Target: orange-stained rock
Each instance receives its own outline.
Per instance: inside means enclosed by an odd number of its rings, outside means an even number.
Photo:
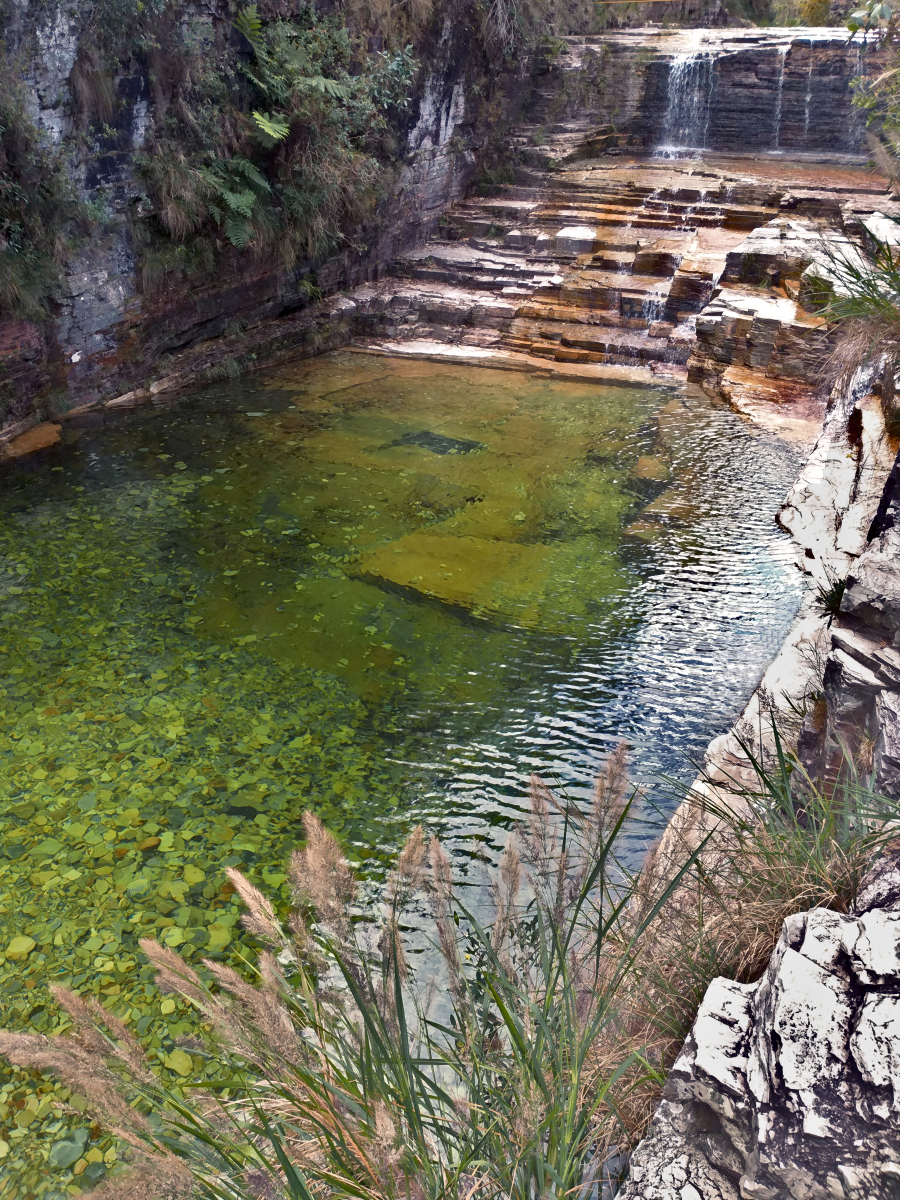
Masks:
[[[12,440],[0,449],[0,457],[5,458],[19,457],[56,444],[60,441],[60,424],[45,422],[30,429]]]

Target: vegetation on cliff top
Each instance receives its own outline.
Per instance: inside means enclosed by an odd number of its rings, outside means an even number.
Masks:
[[[42,316],[46,299],[59,280],[60,269],[68,253],[75,222],[81,211],[68,173],[66,157],[52,150],[28,113],[25,90],[21,83],[22,61],[4,50],[0,41],[0,315],[9,314],[33,319]]]
[[[156,55],[150,74],[156,96],[157,126],[138,164],[149,191],[145,219],[145,279],[216,258],[223,241],[258,258],[281,260],[288,268],[301,258],[313,260],[349,242],[359,252],[367,220],[392,177],[390,166],[395,151],[387,113],[405,108],[416,62],[410,45],[392,52],[362,53],[341,17],[321,17],[311,5],[302,7],[290,21],[280,18],[264,24],[255,5],[238,12],[234,27],[249,55],[229,43],[218,59],[201,31]]]

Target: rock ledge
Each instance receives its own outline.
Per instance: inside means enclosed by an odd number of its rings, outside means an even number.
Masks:
[[[751,985],[718,978],[709,986],[693,1029],[670,1074],[649,1134],[633,1154],[629,1179],[618,1194],[621,1200],[883,1200],[900,1197],[900,850],[884,856],[864,882],[853,914],[843,915],[822,908],[788,918],[763,978]]]

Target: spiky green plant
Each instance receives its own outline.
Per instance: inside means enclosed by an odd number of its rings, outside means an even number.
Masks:
[[[487,926],[458,898],[444,850],[415,831],[386,886],[381,928],[351,920],[356,883],[334,838],[308,813],[306,848],[291,860],[297,910],[286,929],[266,899],[236,871],[230,874],[247,907],[244,925],[264,943],[254,987],[231,969],[209,960],[205,980],[170,950],[150,941],[142,944],[163,986],[187,997],[216,1029],[216,1041],[204,1051],[211,1075],[202,1088],[168,1089],[147,1069],[138,1045],[120,1021],[60,990],[55,993],[75,1021],[76,1037],[59,1041],[6,1033],[0,1047],[10,1057],[66,1073],[143,1158],[141,1180],[126,1184],[151,1194],[154,1184],[229,1200],[268,1195],[307,1200],[318,1194],[381,1198],[501,1195],[520,1200],[566,1196],[600,1172],[607,1148],[623,1137],[617,1109],[645,1073],[635,1050],[599,1073],[593,1051],[599,1039],[614,1040],[621,1018],[616,1001],[642,935],[681,878],[677,875],[640,917],[630,910],[635,883],[616,861],[612,846],[629,812],[623,752],[603,775],[589,812],[559,802],[539,780],[534,782],[532,816],[518,839],[508,846],[493,884],[494,918]],[[406,961],[399,927],[407,905],[427,896],[442,957],[447,1004],[433,1013],[429,988],[413,978]]]
[[[840,614],[841,605],[847,586],[847,578],[841,578],[826,566],[825,571],[825,580],[818,582],[815,586],[815,595],[813,601],[813,606],[820,615],[828,617],[828,625]]]

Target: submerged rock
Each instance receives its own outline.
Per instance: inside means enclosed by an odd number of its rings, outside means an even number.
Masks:
[[[426,430],[414,432],[409,432],[388,443],[386,448],[390,448],[402,446],[417,446],[428,450],[438,455],[459,454],[466,454],[487,448],[482,443],[474,440],[453,438]]]
[[[615,554],[598,553],[595,541],[590,537],[555,543],[519,543],[444,532],[418,531],[377,548],[362,558],[358,567],[364,580],[418,595],[422,599],[465,610],[478,617],[547,632],[571,633],[576,623],[590,619],[593,602],[622,588],[626,578]]]
[[[22,433],[10,442],[0,448],[0,458],[11,458],[23,456],[59,443],[61,426],[56,423],[44,422],[33,427]]]
[[[517,616],[523,624],[534,624],[538,620],[534,602],[543,592],[551,572],[553,551],[551,547],[491,541],[469,536],[456,537],[422,531],[414,533],[378,548],[360,563],[364,575],[377,581],[409,589],[447,604]]]

